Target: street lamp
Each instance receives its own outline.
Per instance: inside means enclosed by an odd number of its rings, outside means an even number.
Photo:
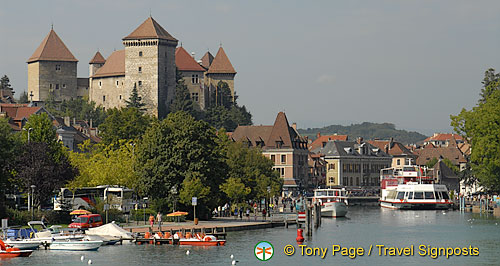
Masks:
[[[28,143],[30,143],[30,131],[34,129],[30,127],[31,128],[25,129],[27,128],[23,128],[23,130],[28,132]]]
[[[144,221],[144,225],[146,225],[146,209],[147,205],[146,202],[148,199],[148,197],[144,197],[143,200],[144,200],[143,203],[143,207]]]
[[[270,211],[268,207],[271,203],[270,195],[271,189],[271,187],[269,186],[267,186],[268,198],[269,200],[267,204],[266,205],[266,209],[269,211],[267,211],[269,218],[270,216]]]
[[[173,196],[174,203],[173,206],[173,212],[175,212],[176,208],[176,198],[177,190],[176,186],[173,186],[170,191]]]
[[[31,185],[31,195],[32,193],[31,200],[31,220],[35,219],[34,218],[34,210],[33,206],[34,200],[34,190],[36,187],[35,185]],[[28,132],[29,134],[29,131]]]

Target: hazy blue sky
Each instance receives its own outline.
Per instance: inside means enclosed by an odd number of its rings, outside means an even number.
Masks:
[[[253,115],[254,124],[272,124],[278,111],[285,111],[290,122],[297,122],[300,128],[365,121],[395,123],[397,128],[417,130],[427,134],[437,131],[450,131],[449,115],[458,113],[462,107],[471,108],[477,101],[484,71],[490,67],[500,69],[500,1],[403,1],[399,0],[389,1],[193,1],[111,1],[97,0],[75,1],[3,1],[0,10],[0,75],[7,74],[18,95],[27,87],[27,60],[50,30],[53,21],[55,30],[79,61],[78,77],[88,77],[88,62],[98,48],[106,58],[115,49],[123,49],[121,40],[145,20],[150,14],[189,51],[200,57],[209,49],[214,55],[221,43],[238,73],[235,82],[240,104],[246,105]]]

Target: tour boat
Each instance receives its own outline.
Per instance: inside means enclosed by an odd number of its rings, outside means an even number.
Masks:
[[[347,213],[347,206],[345,202],[346,195],[346,191],[343,187],[343,189],[315,189],[314,192],[313,203],[317,203],[321,204],[321,217],[344,217]]]
[[[396,209],[424,209],[428,210],[447,209],[452,205],[446,186],[441,184],[434,184],[433,178],[425,175],[422,167],[411,165],[406,165],[401,167],[386,168],[381,170],[381,194],[380,203],[381,207]]]
[[[94,241],[82,240],[69,240],[65,241],[53,241],[50,245],[50,249],[53,250],[58,250],[79,251],[90,251],[99,249],[99,248],[103,243],[103,241],[98,240]]]

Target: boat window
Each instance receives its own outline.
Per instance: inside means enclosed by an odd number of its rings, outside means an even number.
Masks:
[[[408,199],[413,199],[413,192],[409,192],[408,197]]]
[[[333,196],[334,191],[328,191],[328,196]]]
[[[317,192],[317,196],[327,196],[327,192],[325,191],[317,191],[316,194]]]
[[[436,191],[435,194],[436,194],[436,198],[438,199],[442,199],[442,195],[440,191]]]
[[[404,199],[404,196],[405,192],[398,192],[397,197],[397,199],[401,199],[400,200]]]
[[[443,199],[444,199],[448,200],[449,198],[449,196],[447,192],[442,192]]]
[[[423,194],[423,192],[414,192],[414,199],[424,199]]]
[[[434,194],[431,190],[431,192],[427,192],[423,193],[425,194],[425,199],[434,199],[435,197],[434,198]]]
[[[388,194],[387,198],[390,199],[395,199],[396,195],[396,191],[390,191]]]
[[[404,166],[403,171],[416,171],[414,167],[405,167]]]

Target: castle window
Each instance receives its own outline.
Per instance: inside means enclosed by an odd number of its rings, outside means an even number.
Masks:
[[[55,69],[56,71],[60,71],[61,69],[61,65],[55,65]]]
[[[52,90],[52,84],[49,84],[49,90]]]
[[[98,84],[99,84],[99,87],[102,87],[102,82],[100,80]]]
[[[106,98],[104,94],[103,97],[103,102],[105,102]]]
[[[66,88],[66,84],[62,84],[62,88]]]
[[[116,86],[119,86],[119,81],[116,81]]]
[[[198,102],[199,100],[199,94],[197,93],[192,93],[192,100]]]
[[[139,51],[139,57],[142,57],[143,56],[143,52],[141,51]]]
[[[122,99],[122,95],[119,95],[119,99],[121,100]]]
[[[193,74],[192,77],[192,84],[198,84],[199,82],[199,78],[198,74]]]
[[[167,72],[167,68],[166,66],[164,70],[165,72],[166,74]]]
[[[138,67],[138,72],[141,73],[142,73],[142,67]]]
[[[58,90],[59,88],[59,84],[56,84],[55,89]]]
[[[138,85],[141,86],[142,86],[142,81],[138,81]]]

